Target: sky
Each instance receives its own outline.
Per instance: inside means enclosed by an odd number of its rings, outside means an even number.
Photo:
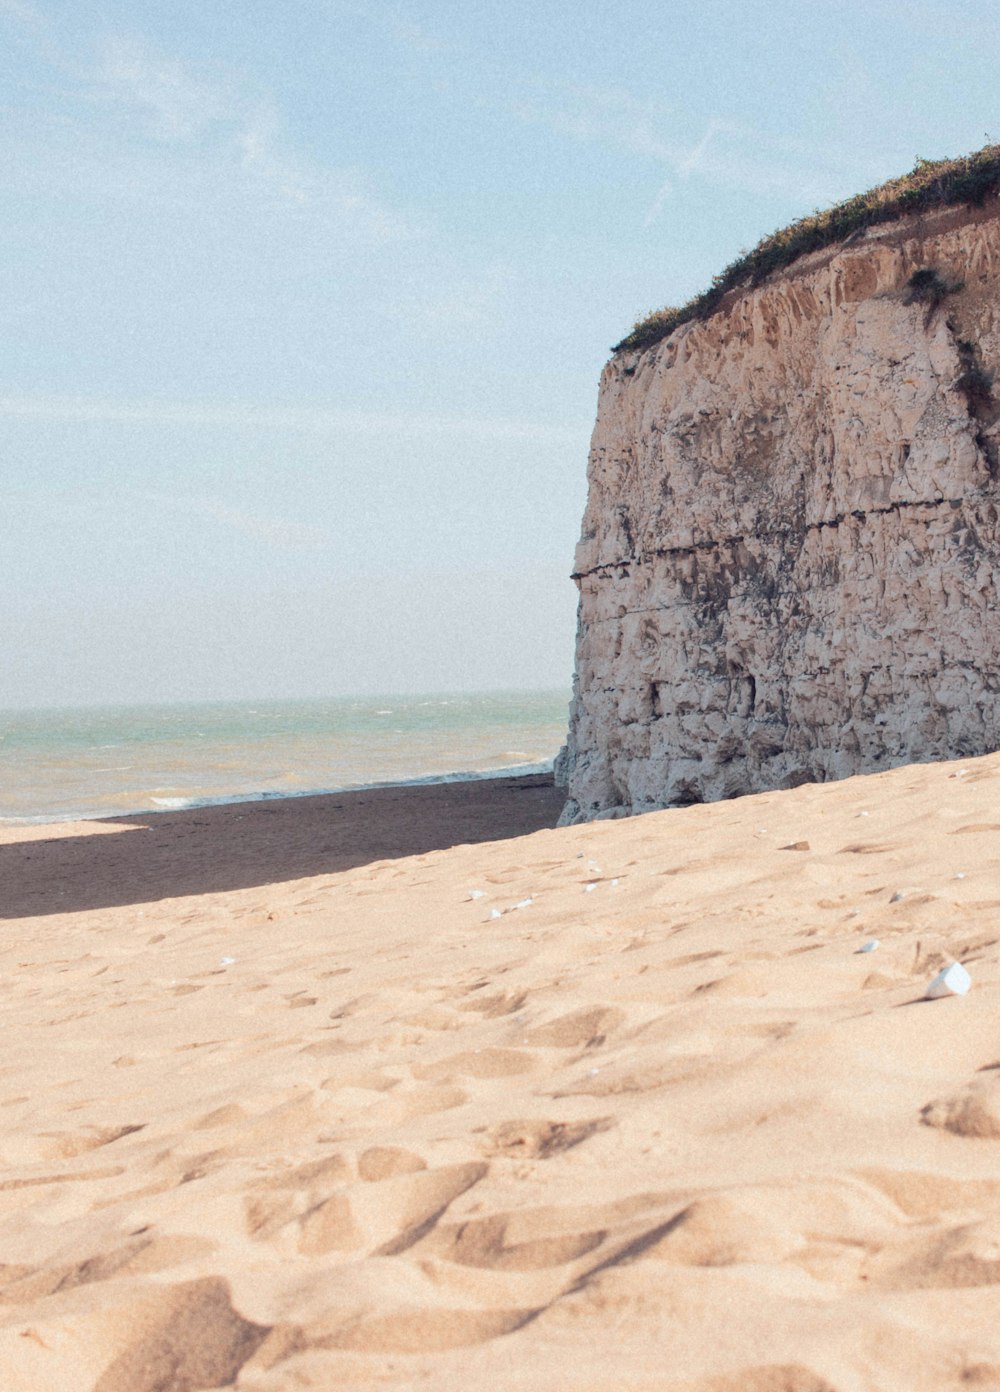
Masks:
[[[742,251],[779,226],[913,167],[916,159],[962,154],[999,139],[1000,10],[992,0],[831,0],[661,0],[660,4],[530,3],[171,0],[0,0],[0,499],[0,707],[22,707],[528,687],[569,689],[577,596],[569,577],[585,499],[587,451],[601,369],[613,345],[650,309],[685,301]]]

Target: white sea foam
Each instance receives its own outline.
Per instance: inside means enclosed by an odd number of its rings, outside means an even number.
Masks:
[[[265,790],[229,795],[181,798],[151,798],[152,802],[165,811],[262,801],[283,800],[401,787],[424,786],[482,781],[501,778],[513,778],[552,773],[554,761],[548,760],[541,763],[514,765],[496,769],[463,771],[441,774],[431,774],[410,778],[288,791]],[[139,809],[151,812],[156,809]]]

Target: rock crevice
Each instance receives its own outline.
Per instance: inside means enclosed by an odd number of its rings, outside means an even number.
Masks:
[[[646,563],[654,557],[688,555],[698,551],[716,550],[749,540],[745,536],[737,534],[716,539],[707,538],[694,541],[686,546],[660,548],[609,562],[604,562],[590,570],[571,573],[571,580],[579,581],[593,575],[607,575],[615,571],[626,572],[633,566]],[[948,506],[954,509],[962,506],[964,500],[959,498],[932,498],[898,501],[882,508],[852,509],[850,513],[840,513],[831,518],[805,524],[801,532],[838,527],[849,518],[858,521],[866,520],[870,516],[882,516],[908,508],[934,508]],[[769,533],[759,533],[752,539],[758,541],[773,541],[780,537],[789,535],[793,529],[788,527]]]

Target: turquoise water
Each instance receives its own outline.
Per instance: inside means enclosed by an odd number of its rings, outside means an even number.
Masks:
[[[170,809],[239,800],[298,795],[389,783],[548,768],[565,736],[569,693],[562,691],[226,703],[40,711],[0,711],[0,822],[39,822]]]

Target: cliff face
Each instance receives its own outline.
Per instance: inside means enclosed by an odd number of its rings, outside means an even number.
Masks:
[[[576,686],[562,770],[569,797],[563,820],[572,821],[846,776],[912,761],[977,754],[1000,747],[1000,623],[997,612],[1000,429],[989,374],[1000,366],[1000,203],[978,209],[946,209],[873,230],[855,240],[802,259],[757,290],[732,294],[707,321],[687,323],[652,349],[617,354],[604,370],[589,465],[589,495],[575,564],[580,593]],[[909,303],[908,281],[916,271],[935,271],[923,301]]]

